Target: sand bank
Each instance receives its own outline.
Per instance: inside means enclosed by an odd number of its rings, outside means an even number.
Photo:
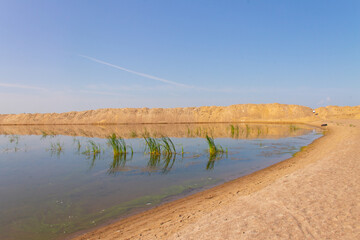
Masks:
[[[252,174],[232,181],[216,187],[161,206],[87,233],[73,239],[314,239],[360,239],[360,166],[359,162],[360,150],[358,146],[360,141],[360,120],[335,120],[328,122],[328,132],[324,137],[317,140],[294,157]]]
[[[306,121],[313,117],[313,113],[311,108],[297,105],[276,104],[242,104],[223,107],[214,106],[175,108],[133,108],[111,109],[102,109],[77,112],[36,114],[6,114],[0,115],[0,125],[9,124],[127,124],[150,123],[204,123],[227,122],[255,121],[282,122]]]
[[[53,125],[70,124],[102,124],[100,125],[113,124],[176,123],[194,123],[249,122],[271,122],[275,123],[294,122],[305,122],[330,119],[339,119],[344,118],[349,119],[360,119],[360,106],[350,107],[345,107],[331,106],[315,109],[316,114],[313,113],[313,109],[304,106],[273,103],[274,104],[240,104],[222,107],[223,106],[214,106],[175,108],[114,108],[61,113],[7,114],[0,114],[0,125],[30,125],[38,124],[42,125],[47,124]]]

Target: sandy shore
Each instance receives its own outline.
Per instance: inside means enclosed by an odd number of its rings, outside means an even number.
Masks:
[[[326,135],[316,141],[292,158],[250,175],[232,181],[219,186],[164,205],[76,237],[73,239],[360,239],[360,131],[360,120],[336,120],[328,122],[328,131]]]

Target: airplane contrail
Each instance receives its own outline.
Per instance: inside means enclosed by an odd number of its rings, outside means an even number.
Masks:
[[[138,72],[122,67],[116,65],[91,57],[83,55],[78,55],[84,58],[86,58],[92,61],[109,66],[117,69],[121,70],[137,75],[154,80],[177,86],[185,87],[188,88],[192,88],[192,86],[187,85],[179,83],[161,78],[154,76]]]

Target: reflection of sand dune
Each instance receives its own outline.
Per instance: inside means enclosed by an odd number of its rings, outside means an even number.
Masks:
[[[80,136],[104,138],[109,136],[113,133],[125,138],[132,138],[141,137],[146,132],[155,137],[165,136],[174,137],[204,137],[208,134],[216,138],[226,137],[242,139],[265,138],[278,138],[292,136],[299,136],[308,133],[313,128],[306,125],[274,124],[247,124],[244,123],[240,124],[159,124],[145,124],[123,125],[6,125],[0,126],[0,134],[13,135],[59,135]]]

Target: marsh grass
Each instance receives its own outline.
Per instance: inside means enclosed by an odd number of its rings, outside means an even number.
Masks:
[[[80,152],[81,148],[81,143],[79,139],[75,138],[74,137],[73,142],[75,145],[76,143],[77,151],[78,152]]]
[[[260,136],[262,132],[260,128],[257,128],[257,136],[259,137]]]
[[[121,155],[127,155],[127,154],[130,150],[132,156],[133,154],[133,148],[129,145],[127,145],[124,139],[120,137],[117,137],[115,133],[114,133],[106,139],[108,139],[108,141],[107,142],[109,146],[111,146],[113,150],[114,157]]]
[[[208,145],[209,149],[208,150],[210,155],[215,155],[219,153],[223,153],[225,152],[222,146],[220,145],[216,145],[214,140],[215,139],[211,137],[207,135],[206,134],[206,138]]]
[[[155,138],[148,136],[143,135],[143,137],[145,141],[145,153],[147,153],[153,155],[171,155],[176,154],[176,148],[174,144],[170,138],[168,137]]]
[[[59,141],[55,143],[51,143],[50,146],[51,147],[47,150],[51,151],[51,153],[56,153],[54,154],[60,155],[61,151],[62,153],[64,149],[63,143],[60,143]]]
[[[231,124],[230,126],[231,136],[232,138],[236,138],[234,137],[238,138],[239,136],[239,126],[237,125],[235,126]]]
[[[209,148],[208,150],[209,152],[209,159],[207,163],[206,169],[209,170],[213,169],[216,161],[222,159],[225,152],[227,157],[228,151],[227,147],[225,150],[225,151],[221,145],[216,145],[214,140],[215,139],[207,135],[206,136],[206,140],[208,144]]]
[[[161,138],[162,154],[165,155],[169,155],[176,154],[176,149],[174,144],[170,138],[168,137],[163,137]]]
[[[294,125],[290,125],[289,129],[290,127],[290,132],[294,132],[300,129],[298,127]]]
[[[82,153],[86,155],[91,155],[96,156],[100,154],[101,152],[101,145],[94,142],[95,141],[89,140],[88,143],[87,147],[86,145],[86,150]]]
[[[42,136],[41,139],[44,139],[48,137],[54,138],[56,135],[54,132],[49,132],[49,133],[44,131],[40,131],[42,132]]]
[[[19,142],[20,137],[17,135],[10,135],[9,138],[9,142],[11,143],[15,143],[17,145]]]
[[[132,138],[137,138],[138,136],[137,132],[136,131],[132,131],[130,135]]]
[[[153,138],[147,135],[144,135],[143,137],[145,141],[145,153],[147,153],[151,155],[161,155],[161,144],[159,140],[155,138]]]
[[[151,168],[156,168],[160,166],[162,163],[162,173],[168,173],[171,169],[175,162],[176,158],[176,154],[177,154],[175,145],[171,139],[169,137],[153,138],[149,136],[143,136],[143,137],[145,141],[145,154],[149,154],[150,156],[148,163],[148,167]]]
[[[246,123],[246,137],[247,139],[251,131],[251,129]]]

